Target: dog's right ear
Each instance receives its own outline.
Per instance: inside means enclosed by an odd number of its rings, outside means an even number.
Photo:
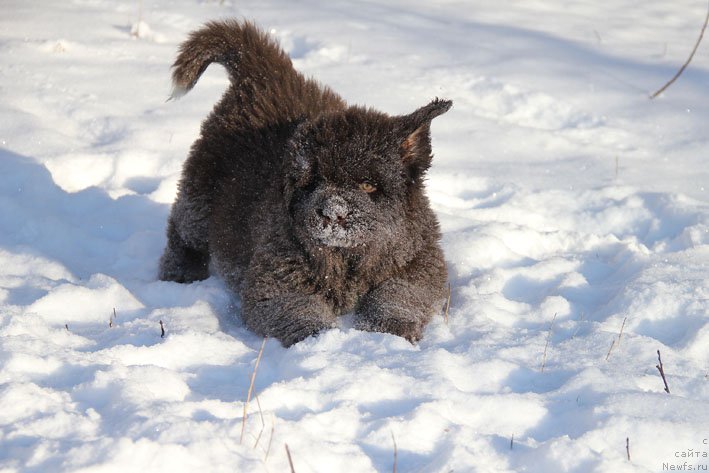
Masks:
[[[430,166],[432,157],[431,150],[430,125],[432,120],[446,112],[452,107],[452,101],[436,99],[406,116],[398,117],[400,129],[398,136],[400,143],[400,157],[412,180],[416,181]]]

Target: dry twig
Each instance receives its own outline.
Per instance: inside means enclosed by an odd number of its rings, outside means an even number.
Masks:
[[[257,371],[264,349],[267,340],[267,336],[263,341],[256,360],[253,372],[251,378],[249,389],[247,394],[247,398],[244,404],[243,414],[242,421],[242,426],[240,438],[240,444],[242,443],[246,425],[248,404],[249,404],[251,397]]]
[[[631,461],[630,453],[629,448],[629,437],[626,437],[626,446],[627,460],[630,461]]]
[[[683,72],[689,64],[693,58],[703,38],[706,29],[709,22],[709,7],[708,7],[706,16],[699,36],[687,60],[672,78],[667,83],[649,97],[653,100],[655,98],[667,89]]]
[[[664,371],[663,365],[661,359],[660,350],[657,350],[659,364],[656,367],[660,373],[661,376],[664,384],[664,389],[666,393],[670,394],[670,390],[669,389]]]
[[[161,333],[161,338],[164,338],[165,334],[165,332],[164,325],[162,320],[160,320],[159,323],[160,323]]]
[[[451,285],[449,282],[448,287],[447,302],[445,307],[444,318],[446,325],[448,324],[449,317],[448,319],[449,310],[451,302]]]

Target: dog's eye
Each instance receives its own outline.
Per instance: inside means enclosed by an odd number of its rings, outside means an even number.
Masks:
[[[375,186],[369,182],[365,181],[359,184],[359,188],[363,191],[367,193],[372,193],[376,191],[377,190],[376,186]]]

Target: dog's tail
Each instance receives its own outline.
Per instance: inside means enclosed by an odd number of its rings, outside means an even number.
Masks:
[[[178,98],[187,93],[196,83],[201,75],[213,61],[225,67],[233,84],[239,84],[248,79],[283,81],[287,77],[294,80],[298,74],[293,68],[290,59],[273,38],[260,30],[253,23],[234,20],[211,21],[202,28],[190,34],[189,38],[180,46],[178,56],[173,66],[173,90],[170,98]]]

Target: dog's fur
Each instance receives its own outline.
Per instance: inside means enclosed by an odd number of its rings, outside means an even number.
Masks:
[[[371,109],[348,105],[330,89],[304,77],[293,68],[290,60],[273,39],[249,22],[213,21],[194,33],[182,44],[173,71],[174,97],[189,92],[208,65],[214,61],[226,67],[232,84],[207,118],[185,164],[177,196],[168,221],[167,246],[160,262],[160,279],[185,283],[209,277],[209,263],[242,300],[242,319],[249,328],[261,335],[278,338],[286,347],[334,325],[339,315],[353,311],[356,328],[373,331],[388,332],[416,341],[444,297],[447,274],[440,243],[439,226],[424,193],[424,175],[432,160],[429,128],[432,119],[447,111],[453,103],[437,99],[409,115],[393,117]]]

